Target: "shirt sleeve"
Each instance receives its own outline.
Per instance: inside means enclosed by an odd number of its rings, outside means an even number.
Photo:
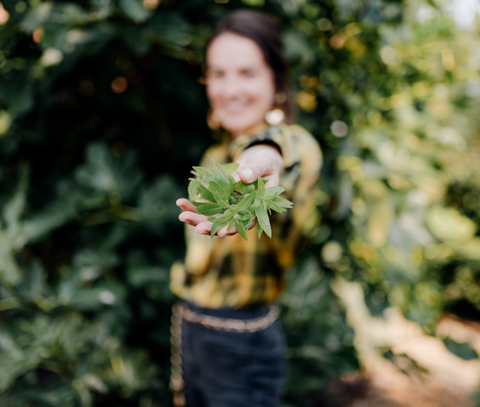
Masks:
[[[289,126],[285,124],[282,124],[277,126],[269,127],[254,135],[243,135],[233,140],[230,147],[230,156],[233,162],[235,162],[243,151],[252,146],[258,144],[272,144],[277,146],[284,160],[285,168],[289,167],[300,161],[300,158],[294,144],[292,129],[302,129],[298,126]]]
[[[294,163],[290,167],[286,167],[280,183],[285,189],[285,197],[293,202],[293,207],[272,220],[275,235],[273,241],[275,245],[278,261],[282,268],[287,269],[292,266],[300,248],[302,240],[309,235],[318,223],[320,217],[317,208],[317,198],[319,193],[320,170],[323,162],[320,146],[313,136],[300,126],[290,126],[290,145],[299,161]]]
[[[280,184],[286,191],[281,195],[293,202],[293,208],[281,214],[275,213],[271,216],[272,228],[272,243],[275,247],[279,263],[282,268],[289,268],[293,263],[297,253],[302,236],[308,235],[318,222],[319,217],[316,207],[316,200],[318,193],[320,171],[323,159],[319,144],[313,136],[300,126],[283,124],[279,126],[269,128],[265,131],[254,136],[241,136],[232,142],[230,153],[234,162],[244,150],[253,145],[262,143],[262,141],[275,144],[279,149],[284,160],[285,169],[280,178]]]

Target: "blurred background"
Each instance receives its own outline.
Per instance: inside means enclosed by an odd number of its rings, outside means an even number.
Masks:
[[[0,9],[0,405],[8,407],[170,406],[169,374],[170,312],[175,299],[168,289],[170,264],[184,256],[183,229],[174,200],[185,196],[190,167],[197,164],[204,150],[214,142],[205,120],[208,108],[203,82],[204,45],[217,21],[233,9],[250,8],[273,14],[283,26],[285,53],[289,61],[292,88],[298,107],[297,120],[319,140],[325,157],[318,203],[319,224],[312,225],[304,253],[290,273],[288,289],[281,300],[288,366],[284,406],[472,406],[480,379],[480,119],[480,42],[477,22],[480,8],[478,0],[81,0],[69,1],[1,0]]]

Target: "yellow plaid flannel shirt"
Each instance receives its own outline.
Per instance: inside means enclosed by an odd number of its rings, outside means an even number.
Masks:
[[[316,223],[315,199],[322,160],[321,150],[316,140],[304,129],[297,125],[282,125],[271,127],[264,126],[254,134],[243,135],[233,140],[226,136],[222,142],[209,148],[201,162],[200,166],[211,166],[211,161],[205,157],[210,156],[218,163],[234,162],[245,149],[256,143],[274,143],[280,148],[284,161],[285,169],[280,178],[280,184],[286,191],[281,195],[294,203],[293,207],[282,214],[272,212],[271,218],[272,230],[272,240],[264,234],[258,240],[255,227],[247,232],[248,242],[238,235],[226,237],[211,237],[197,234],[191,226],[186,226],[187,253],[184,263],[175,263],[171,270],[171,291],[179,297],[203,307],[215,308],[226,307],[238,308],[254,304],[267,304],[272,302],[284,291],[284,272],[293,265],[302,235]]]

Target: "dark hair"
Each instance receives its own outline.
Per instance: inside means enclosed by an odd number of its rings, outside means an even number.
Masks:
[[[294,106],[292,102],[289,87],[287,80],[287,65],[282,50],[281,30],[279,24],[272,18],[259,12],[244,10],[240,10],[230,14],[218,24],[214,33],[207,44],[207,48],[215,38],[219,37],[222,33],[233,33],[253,40],[260,48],[267,63],[273,71],[276,90],[276,92],[282,92],[286,95],[286,99],[279,107],[283,108],[287,123],[292,123],[294,116]]]

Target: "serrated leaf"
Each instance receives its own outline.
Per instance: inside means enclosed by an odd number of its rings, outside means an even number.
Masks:
[[[248,231],[250,228],[250,226],[253,220],[254,216],[253,216],[249,219],[244,220],[240,219],[242,222],[246,231]]]
[[[229,205],[228,203],[230,196],[229,190],[225,188],[225,185],[223,185],[216,181],[211,181],[210,184],[211,191],[214,197],[216,202],[220,205],[228,207]]]
[[[219,223],[213,223],[211,231],[211,235],[212,239],[213,237],[219,230],[225,226],[225,224]]]
[[[270,197],[277,196],[285,191],[286,190],[282,187],[278,186],[276,186],[272,187],[266,188],[265,193],[265,197]]]
[[[263,205],[259,205],[255,210],[255,214],[258,222],[267,235],[271,238],[272,233],[270,223],[269,217],[266,210]]]
[[[205,186],[201,185],[199,185],[198,190],[203,198],[210,202],[215,202],[215,198],[211,191],[206,188]]]
[[[239,204],[242,200],[243,199],[240,195],[240,197],[232,195],[233,203],[235,204]]]
[[[228,224],[233,218],[235,213],[231,210],[228,210],[223,214],[216,217],[214,217],[208,218],[208,220],[214,223],[222,223],[224,226]]]
[[[239,164],[237,163],[227,163],[229,164],[225,164],[221,165],[221,167],[225,173],[229,174],[229,175],[236,170],[239,166]]]
[[[198,193],[200,184],[198,180],[194,179],[190,179],[190,182],[188,186],[188,191],[189,199],[194,199],[194,198]]]
[[[244,221],[248,219],[251,221],[255,217],[252,213],[248,212],[242,212],[243,214],[244,215],[240,214],[241,216],[238,218],[243,221]]]
[[[238,233],[246,240],[248,240],[246,234],[244,226],[242,222],[238,220],[236,220],[235,223],[235,227]]]
[[[212,161],[214,165],[213,176],[215,177],[215,181],[220,182],[222,181],[226,182],[233,192],[233,186],[234,186],[236,182],[232,176],[223,169],[221,165],[217,164],[211,157],[209,157]]]
[[[195,206],[197,211],[201,214],[207,216],[212,216],[217,214],[222,213],[223,208],[217,204],[209,203],[196,202],[192,202]]]
[[[258,239],[260,239],[260,238],[262,234],[263,230],[259,222],[257,220],[256,227]]]
[[[263,199],[265,195],[265,183],[261,177],[259,177],[257,181],[258,189],[257,191],[259,199]]]
[[[279,197],[275,197],[272,201],[278,205],[288,209],[293,207],[293,203],[290,201],[284,198]]]
[[[233,192],[233,185],[235,184],[231,184],[228,180],[224,180],[226,179],[214,175],[209,181],[210,185],[212,181],[213,182],[217,182],[225,191],[227,191],[229,197]]]
[[[268,208],[273,210],[279,213],[282,213],[286,211],[286,210],[284,207],[280,206],[276,203],[270,200],[267,200],[266,203]]]
[[[239,213],[240,212],[248,210],[255,199],[256,198],[256,194],[255,192],[248,195],[244,196],[245,197],[241,200],[236,209]]]
[[[244,188],[244,184],[241,180],[237,182],[236,182],[233,188],[234,190],[235,191],[241,194],[243,194]]]
[[[251,193],[254,192],[256,187],[255,184],[249,184],[243,183],[243,194],[246,195]]]
[[[212,175],[211,170],[210,168],[201,167],[197,166],[194,166],[192,167],[194,171],[191,171],[196,174],[200,177],[202,178],[207,177]]]

